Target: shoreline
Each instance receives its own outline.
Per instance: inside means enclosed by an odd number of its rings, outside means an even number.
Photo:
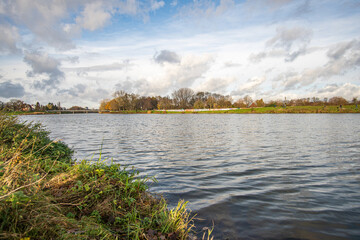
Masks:
[[[138,177],[139,172],[134,169],[128,169],[118,164],[105,164],[104,159],[75,161],[72,155],[74,151],[61,141],[54,141],[49,138],[49,133],[42,128],[40,124],[32,124],[20,123],[17,118],[0,113],[0,146],[2,154],[0,161],[0,214],[2,221],[0,225],[0,238],[13,239],[124,239],[192,239],[195,226],[191,212],[186,208],[187,202],[180,200],[174,209],[169,210],[165,199],[161,196],[148,190],[148,182],[157,180],[152,177]]]
[[[238,108],[216,109],[180,109],[146,110],[135,110],[113,111],[97,111],[93,110],[88,112],[80,111],[79,112],[73,111],[39,112],[10,112],[6,114],[11,115],[45,115],[78,114],[87,114],[91,113],[100,114],[329,114],[360,113],[360,109],[354,105],[346,105],[341,107],[332,105],[330,106],[298,106],[276,107],[267,107],[245,108]]]

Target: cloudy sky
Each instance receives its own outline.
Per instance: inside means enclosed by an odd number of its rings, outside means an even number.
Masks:
[[[196,91],[208,91],[231,95],[235,100],[248,94],[253,98],[276,99],[307,97],[323,97],[342,96],[350,100],[354,97],[360,97],[360,0],[214,0],[73,0],[0,0],[0,100],[5,102],[15,98],[30,103],[38,101],[43,104],[60,101],[66,107],[77,105],[97,108],[102,99],[111,97],[113,91],[120,90],[145,95],[168,95],[180,87],[189,87]]]

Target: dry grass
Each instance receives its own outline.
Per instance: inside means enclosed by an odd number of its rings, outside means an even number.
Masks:
[[[90,163],[86,161],[76,163],[71,159],[72,151],[64,143],[51,141],[45,131],[39,125],[19,124],[15,118],[7,116],[0,115],[0,239],[18,239],[28,237],[38,239],[189,239],[189,234],[194,226],[190,213],[186,208],[186,202],[180,201],[178,206],[174,209],[169,211],[165,200],[161,198],[156,198],[149,194],[147,182],[153,180],[149,178],[138,178],[136,171],[126,169],[117,164],[107,165],[99,159],[99,161]]]

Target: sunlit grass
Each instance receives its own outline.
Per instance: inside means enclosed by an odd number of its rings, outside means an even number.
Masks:
[[[96,161],[89,162],[84,160],[76,163],[72,158],[72,150],[61,142],[55,142],[50,140],[47,132],[42,129],[40,125],[20,124],[12,117],[0,115],[0,238],[9,239],[19,239],[23,238],[38,239],[164,239],[187,239],[194,226],[191,214],[186,208],[186,202],[180,201],[175,209],[169,210],[166,202],[162,197],[156,198],[148,192],[148,182],[154,178],[139,178],[137,170],[127,169],[117,164],[107,165],[101,158]]]

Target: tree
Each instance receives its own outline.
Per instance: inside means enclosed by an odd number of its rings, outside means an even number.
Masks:
[[[102,111],[106,110],[106,107],[107,103],[111,100],[105,99],[103,99],[100,103],[100,105],[99,110]]]
[[[117,111],[119,110],[119,106],[117,101],[115,100],[117,99],[112,99],[111,101],[107,102],[106,106],[105,104],[105,109],[111,111]]]
[[[85,110],[85,108],[78,106],[72,106],[72,107],[68,109],[70,110]]]
[[[195,101],[194,106],[195,109],[203,109],[205,106],[204,102],[201,100],[199,99]]]
[[[357,97],[353,97],[352,102],[353,104],[357,104]]]
[[[243,100],[246,105],[246,107],[249,107],[253,101],[251,97],[248,95],[246,95],[243,99]]]
[[[23,101],[16,99],[11,99],[9,103],[8,101],[5,105],[4,110],[9,111],[22,111],[22,109],[26,107],[26,103],[23,102]]]
[[[246,105],[243,100],[244,99],[238,99],[234,104],[235,107],[240,108],[245,108],[246,106]]]
[[[48,103],[46,106],[47,110],[54,110],[55,107],[53,103]]]
[[[121,109],[125,110],[126,100],[126,94],[127,94],[126,92],[122,90],[117,90],[119,91],[114,92],[113,96],[115,101],[117,102],[118,107],[119,108],[115,110],[121,110]]]
[[[160,97],[159,95],[157,105],[158,110],[159,109],[171,109],[173,106],[172,101],[168,96],[164,97]]]
[[[216,101],[215,97],[211,96],[210,95],[207,99],[206,104],[208,107],[209,108],[214,108],[216,105]]]
[[[338,96],[334,97],[333,97],[329,99],[329,104],[334,105],[343,105],[348,104],[347,100],[342,97],[336,97]]]
[[[39,102],[36,102],[35,109],[35,111],[40,111],[41,110],[41,106]]]
[[[194,95],[194,91],[192,89],[188,88],[179,88],[181,89],[177,90],[172,93],[172,96],[177,107],[183,108],[184,109],[190,107],[190,103]]]
[[[260,100],[256,100],[255,102],[258,108],[259,107],[264,107],[265,105],[264,101],[262,100],[264,99],[258,99]]]

